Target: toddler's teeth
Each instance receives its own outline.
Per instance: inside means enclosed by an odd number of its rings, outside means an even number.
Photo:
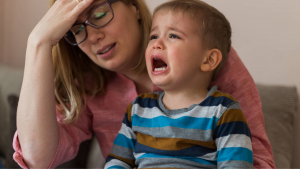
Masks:
[[[154,71],[162,71],[166,70],[166,67],[161,67],[163,68],[155,68]]]

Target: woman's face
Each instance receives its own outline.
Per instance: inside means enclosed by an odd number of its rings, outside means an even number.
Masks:
[[[139,17],[140,17],[138,9],[132,4],[127,5],[121,1],[118,1],[112,4],[112,8],[114,13],[114,17],[111,22],[107,25],[99,29],[94,28],[90,26],[87,26],[87,30],[88,36],[85,41],[78,45],[81,50],[95,63],[105,69],[122,73],[128,71],[135,66],[136,66],[141,56],[140,55],[141,41],[142,36],[141,35],[139,23]],[[87,18],[89,14],[88,11],[104,1],[105,0],[95,0],[79,17],[77,20],[77,23],[83,23]]]

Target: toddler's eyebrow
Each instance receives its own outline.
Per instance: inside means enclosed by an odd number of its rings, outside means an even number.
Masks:
[[[168,29],[171,30],[178,32],[186,36],[187,36],[184,32],[175,27],[172,27],[168,26]]]
[[[180,33],[186,36],[187,36],[185,33],[177,28],[169,26],[168,27],[167,26],[168,30],[172,30]],[[157,28],[157,26],[153,27],[150,32],[150,33],[156,30]]]
[[[150,33],[157,29],[157,26],[156,26],[152,28],[150,32]]]

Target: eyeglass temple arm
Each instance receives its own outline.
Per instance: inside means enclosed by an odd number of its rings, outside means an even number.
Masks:
[[[112,4],[117,1],[120,1],[118,0],[108,0],[109,3]]]

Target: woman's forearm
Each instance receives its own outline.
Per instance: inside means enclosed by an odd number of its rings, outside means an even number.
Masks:
[[[29,38],[26,54],[25,68],[23,81],[17,113],[17,128],[24,159],[29,168],[48,168],[55,154],[59,141],[59,133],[58,124],[56,118],[54,86],[54,71],[52,57],[52,48],[51,44],[47,44],[35,41]]]

